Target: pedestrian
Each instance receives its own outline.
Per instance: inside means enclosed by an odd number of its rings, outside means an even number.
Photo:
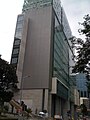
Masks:
[[[67,112],[68,120],[69,120],[73,119],[71,117],[71,111],[69,109]]]
[[[60,120],[63,120],[62,114],[60,117]]]

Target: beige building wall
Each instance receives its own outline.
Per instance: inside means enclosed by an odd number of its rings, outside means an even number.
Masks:
[[[20,46],[19,56],[18,61],[17,68],[17,72],[16,70],[17,74],[19,83],[18,84],[18,88],[22,87],[21,86],[22,73],[23,69],[24,58],[25,54],[26,42],[27,35],[28,29],[28,19],[26,18],[24,18],[24,23],[23,28],[24,28],[22,32],[22,36]]]
[[[38,113],[39,112],[42,111],[42,101],[43,93],[43,89],[33,89],[31,90],[22,90],[22,101],[24,101],[24,103],[28,106],[26,107],[31,108],[32,112],[35,113],[36,108]],[[45,94],[44,105],[44,109],[47,110],[48,110],[48,89],[45,89]],[[17,94],[16,92],[14,99],[18,101],[19,101],[19,98],[21,94],[19,91]]]
[[[23,86],[24,89],[33,89],[40,88],[38,89],[45,88],[49,88],[50,80],[50,68],[51,56],[49,55],[53,54],[51,52],[51,35],[52,17],[52,7],[51,6],[47,7],[36,9],[31,9],[25,14],[25,18],[28,18],[29,21],[28,26],[27,36],[22,36],[25,37],[21,40],[26,41],[26,43],[24,55],[23,67],[22,72]],[[25,76],[29,76],[27,75],[31,76],[29,78],[25,79],[23,79]],[[24,32],[23,34],[25,34]],[[24,47],[23,48],[24,50]]]
[[[53,32],[52,34],[53,29],[52,14],[52,6],[50,6],[46,7],[37,9],[32,9],[25,14],[24,17],[24,24],[23,29],[19,55],[17,67],[17,73],[19,82],[18,84],[18,88],[21,89],[19,92],[15,93],[15,99],[20,102],[21,100],[25,102],[25,104],[33,110],[33,113],[36,109],[37,107],[38,111],[41,111],[42,107],[42,101],[43,93],[43,89],[45,89],[44,109],[49,110],[48,112],[50,113],[51,109],[51,95],[49,89],[51,89],[50,86],[52,81],[51,77],[51,68],[52,63],[51,59],[52,55],[52,38]]]

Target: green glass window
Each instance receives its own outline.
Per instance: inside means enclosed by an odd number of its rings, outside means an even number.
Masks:
[[[24,12],[31,8],[37,8],[50,5],[52,4],[52,0],[24,0],[23,10],[22,11]]]

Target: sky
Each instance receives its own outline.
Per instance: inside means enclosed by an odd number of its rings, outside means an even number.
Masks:
[[[83,17],[88,14],[90,14],[90,0],[61,0],[62,3],[67,17],[70,27],[72,31],[72,34],[77,37],[79,37],[83,39],[83,36],[80,36],[78,32],[78,29],[82,27],[83,26],[81,26],[77,23],[81,22],[81,24],[84,20]]]
[[[1,0],[0,3],[0,54],[1,54],[3,59],[9,62],[10,62],[10,61],[12,50],[14,38],[15,28],[16,27],[17,15],[21,13],[22,12],[22,8],[24,0]],[[64,8],[69,24],[73,35],[77,37],[82,37],[80,36],[79,36],[78,29],[80,28],[80,24],[79,26],[78,22],[82,22],[83,20],[84,15],[89,14],[90,14],[90,0],[61,0],[61,2]]]

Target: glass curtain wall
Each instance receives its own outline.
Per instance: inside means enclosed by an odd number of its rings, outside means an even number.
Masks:
[[[54,34],[54,54],[53,69],[53,77],[56,77],[63,82],[68,86],[69,72],[68,68],[69,66],[69,51],[67,42],[65,41],[65,37],[62,31],[61,30],[61,26],[56,15],[55,14],[55,19]]]
[[[37,8],[51,5],[52,4],[52,0],[24,0],[24,3],[22,11],[24,12],[31,8]]]
[[[66,85],[69,87],[69,78],[70,80],[69,75],[69,48],[70,50],[68,43],[69,45],[68,40],[72,35],[69,25],[66,15],[63,8],[62,9],[61,1],[59,0],[53,0],[53,8],[55,16],[55,20],[54,33],[54,57],[53,68],[54,68],[53,72],[53,76],[55,76],[60,80]]]

